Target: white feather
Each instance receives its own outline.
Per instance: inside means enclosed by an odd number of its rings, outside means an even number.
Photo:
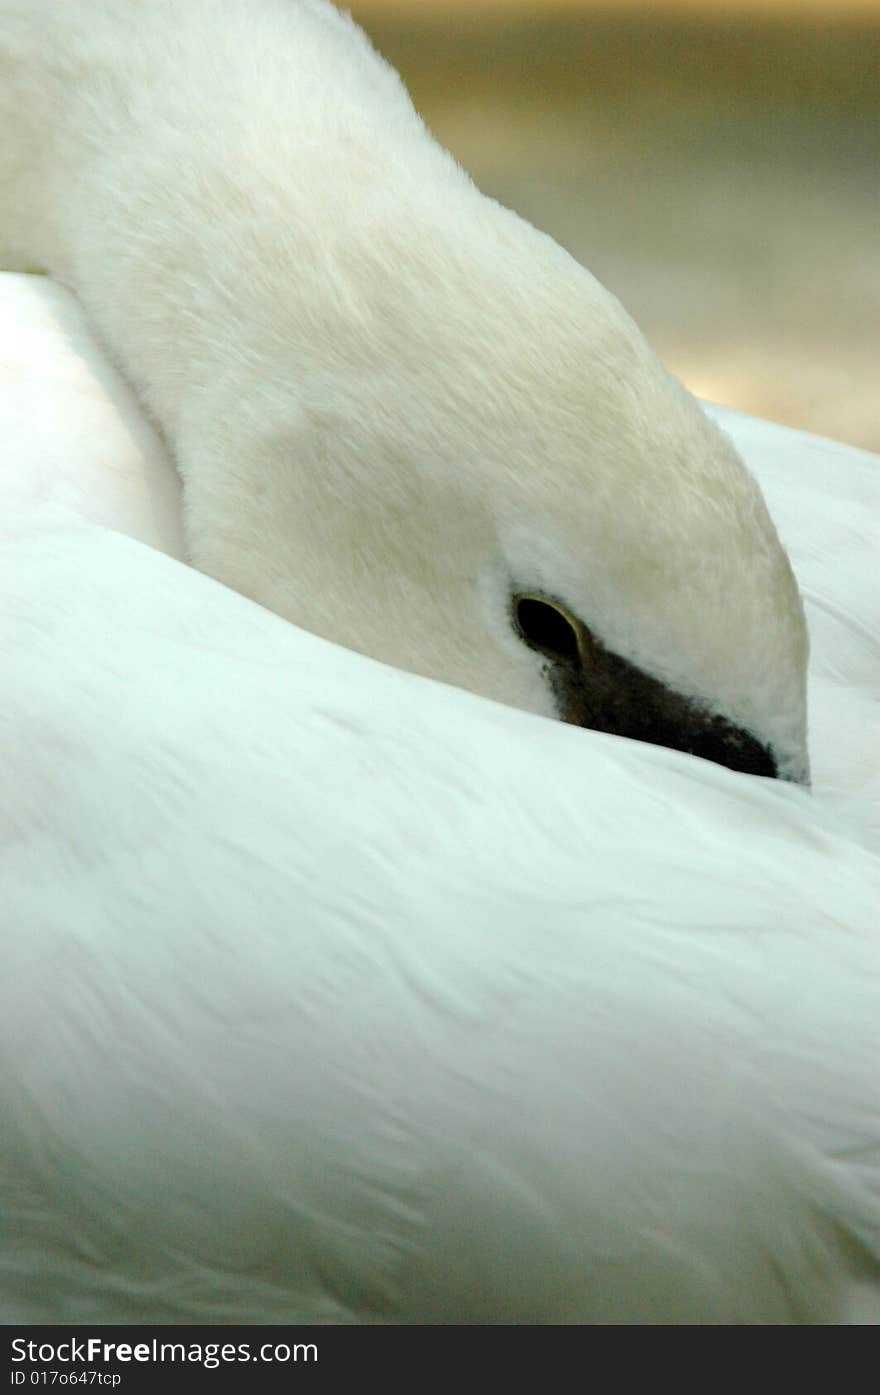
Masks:
[[[522,643],[511,627],[511,593],[537,590],[561,601],[608,649],[769,746],[783,775],[806,779],[806,631],[793,575],[757,487],[728,441],[658,361],[619,303],[553,241],[481,193],[425,129],[398,78],[349,19],[323,0],[77,0],[0,0],[0,266],[49,270],[75,290],[94,327],[165,434],[184,482],[188,557],[200,568],[303,627],[387,662],[548,716],[558,711],[541,656]]]
[[[172,559],[177,537],[162,455],[88,340],[67,297],[41,281],[0,277],[4,446],[0,622],[5,698],[0,714],[0,871],[4,973],[0,982],[0,1300],[4,1322],[876,1322],[880,1316],[880,870],[867,801],[877,786],[863,721],[877,688],[871,627],[877,592],[864,515],[880,488],[876,462],[857,452],[724,413],[723,420],[764,480],[818,626],[814,648],[815,792],[746,777],[664,750],[565,727],[378,664],[309,635]]]
[[[177,478],[125,385],[94,346],[70,297],[47,281],[0,277],[0,427],[2,431],[0,909],[0,1311],[5,1322],[869,1322],[880,1318],[880,1001],[878,767],[867,756],[877,690],[877,591],[866,518],[878,492],[877,462],[846,449],[722,413],[720,419],[764,484],[801,581],[813,630],[814,794],[531,715],[555,710],[536,659],[509,631],[513,583],[559,595],[622,655],[757,733],[791,776],[805,775],[805,637],[798,591],[761,497],[730,442],[661,368],[617,303],[553,243],[481,195],[425,132],[398,79],[350,22],[320,0],[1,2],[0,17],[0,256],[5,267],[49,268],[69,285],[165,435],[185,484],[187,556],[269,610],[184,566]],[[292,627],[288,619],[413,672],[401,672]]]

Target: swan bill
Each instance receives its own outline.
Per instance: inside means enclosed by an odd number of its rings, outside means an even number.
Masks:
[[[770,750],[746,730],[686,697],[601,644],[586,625],[560,601],[526,591],[514,597],[513,607],[516,629],[528,645],[543,655],[545,672],[551,684],[561,720],[571,724],[689,753],[739,772],[778,779],[778,766]]]
[[[620,656],[605,649],[591,637],[589,664],[576,660],[552,660],[547,669],[562,720],[572,724],[686,752],[743,773],[777,779],[778,767],[771,752],[754,736],[721,716],[701,707]]]

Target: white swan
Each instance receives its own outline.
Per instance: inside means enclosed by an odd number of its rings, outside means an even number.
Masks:
[[[0,266],[49,269],[75,290],[95,327],[166,434],[185,484],[188,554],[199,567],[304,627],[385,661],[536,712],[693,751],[741,769],[804,781],[806,636],[798,590],[759,492],[728,441],[658,362],[620,305],[551,240],[482,194],[426,132],[397,76],[373,51],[359,29],[325,0],[155,0],[134,6],[125,0],[1,0],[0,18]]]
[[[374,663],[300,631],[156,550],[177,551],[173,477],[123,385],[90,344],[68,295],[41,279],[0,276],[0,437],[3,441],[0,627],[5,696],[0,724],[0,928],[0,1314],[5,1322],[817,1322],[880,1321],[880,965],[876,762],[868,764],[869,704],[876,699],[876,577],[866,520],[880,502],[879,462],[858,452],[725,413],[723,419],[762,478],[799,571],[814,634],[811,674],[815,756],[814,792],[752,779],[676,753],[552,723]]]
[[[813,629],[814,796],[597,732],[578,732],[384,666],[317,639],[180,564],[175,480],[113,371],[96,356],[66,295],[45,282],[0,278],[0,306],[15,307],[1,365],[4,458],[1,565],[0,870],[4,969],[0,993],[0,1292],[4,1321],[880,1321],[880,945],[877,941],[877,774],[865,755],[876,685],[876,581],[867,556],[865,506],[877,498],[876,462],[840,447],[721,414],[766,487],[800,576]],[[611,356],[589,339],[600,386],[574,432],[551,391],[548,413],[495,413],[515,473],[526,440],[553,464],[535,493],[517,484],[505,548],[534,514],[559,548],[565,530],[544,494],[572,468],[573,440],[588,461],[594,508],[633,563],[644,540],[618,528],[620,478],[650,490],[643,501],[707,559],[711,511],[675,509],[687,470],[716,472],[727,489],[717,574],[732,583],[725,636],[718,579],[647,537],[662,585],[645,597],[597,533],[594,593],[570,605],[577,634],[587,613],[601,638],[758,735],[785,774],[803,774],[802,627],[785,557],[736,458],[648,357],[618,309],[558,253],[473,197],[473,216],[541,251],[608,330]],[[212,406],[172,413],[173,385],[152,382],[139,306],[163,307],[138,275],[114,273],[114,294],[131,309],[135,347],[110,320],[109,271],[57,203],[42,236],[83,241],[69,278],[172,440],[184,474],[209,445],[247,471],[256,427],[229,414],[229,381],[192,377]],[[479,625],[474,596],[492,607],[492,565],[458,601],[471,643],[470,671],[446,634],[438,667],[446,677],[492,692],[508,599]],[[316,40],[350,56],[353,84],[379,84],[422,157],[436,161],[394,83],[343,21],[304,3]],[[469,502],[480,527],[485,502],[442,454],[477,426],[471,395],[463,424],[435,412],[421,445],[449,469],[436,523]],[[437,604],[416,585],[384,612],[412,667],[434,668]],[[57,156],[6,141],[0,173],[21,196],[67,180]],[[499,697],[547,711],[543,679],[512,646]],[[693,636],[665,603],[702,580],[704,604]],[[2,0],[0,42],[7,94],[30,67],[10,66],[14,5]],[[107,3],[107,69],[95,121],[124,73]],[[543,595],[553,576],[532,529],[521,555]],[[35,210],[24,196],[3,211],[6,251],[14,210],[32,240]],[[199,335],[168,357],[169,331],[152,322],[167,365],[179,373]],[[411,386],[389,408],[396,444],[415,445],[403,433]],[[487,478],[504,479],[499,442],[483,436]],[[122,223],[97,202],[94,249]],[[410,576],[396,532],[384,575]],[[354,583],[332,592],[334,612],[353,613]],[[622,385],[601,375],[627,345]],[[340,504],[326,538],[339,562]],[[249,345],[232,334],[238,383]],[[665,489],[650,488],[648,441]],[[273,39],[286,11],[266,4]],[[297,578],[283,567],[277,608]],[[768,684],[757,666],[765,623]]]

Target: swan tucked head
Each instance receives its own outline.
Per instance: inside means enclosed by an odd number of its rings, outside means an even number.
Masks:
[[[407,203],[398,181],[387,209],[375,184],[364,194],[363,237],[353,238],[350,219],[324,220],[319,292],[303,307],[302,267],[290,266],[297,296],[287,307],[276,273],[248,289],[247,318],[239,318],[235,389],[223,411],[193,422],[185,483],[195,563],[306,629],[391,664],[537,713],[689,751],[751,773],[807,780],[805,697],[807,642],[803,612],[793,573],[757,487],[730,443],[657,360],[617,301],[550,239],[476,192]]]

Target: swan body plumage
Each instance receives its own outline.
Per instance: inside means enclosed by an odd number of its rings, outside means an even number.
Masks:
[[[880,992],[878,778],[868,730],[876,697],[876,587],[868,520],[880,494],[878,462],[868,455],[725,412],[719,416],[762,481],[795,564],[813,632],[814,792],[733,772],[670,750],[569,727],[388,666],[302,631],[179,561],[173,472],[125,386],[91,342],[69,295],[43,278],[0,277],[2,478],[0,616],[5,696],[0,721],[0,930],[0,1311],[5,1322],[811,1323],[880,1321]]]
[[[1,0],[0,22],[0,267],[47,271],[74,290],[95,330],[164,435],[184,483],[186,555],[197,567],[304,628],[390,664],[534,712],[707,755],[735,768],[806,781],[806,628],[794,576],[760,492],[729,439],[659,362],[617,300],[552,240],[483,194],[427,132],[399,79],[353,22],[324,0],[85,0],[63,7],[46,0]],[[535,604],[566,627],[561,651],[545,644],[522,619]]]
[[[321,0],[0,1],[0,267],[54,277],[0,276],[0,640],[5,688],[0,724],[0,1314],[5,1322],[871,1323],[880,1319],[880,968],[876,729],[877,599],[867,520],[878,493],[877,461],[857,452],[701,406],[664,371],[618,303],[552,241],[481,194],[425,131],[399,80],[349,19]],[[549,658],[522,621],[521,600],[562,616],[571,650]],[[633,691],[672,703],[656,730],[633,725]],[[807,644],[801,593],[811,628],[812,795],[805,789]]]

